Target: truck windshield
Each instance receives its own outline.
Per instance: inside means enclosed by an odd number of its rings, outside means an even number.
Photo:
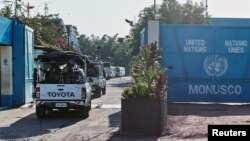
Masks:
[[[120,68],[116,68],[116,71],[119,72],[120,72]]]
[[[90,77],[98,77],[99,75],[99,67],[97,66],[93,66],[95,67],[88,68],[87,71],[87,76]]]

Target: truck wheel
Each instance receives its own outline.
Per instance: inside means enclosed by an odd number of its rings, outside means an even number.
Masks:
[[[96,95],[97,97],[101,97],[102,95],[102,91],[100,87],[96,90]]]
[[[81,107],[83,108],[79,109],[79,113],[81,117],[85,117],[84,118],[89,116],[89,107]]]
[[[107,80],[110,80],[110,76],[109,77],[108,75]]]
[[[46,115],[46,108],[41,106],[37,106],[36,109],[36,114],[38,118],[44,118]]]
[[[102,94],[105,95],[106,93],[106,84],[105,86],[102,90]]]
[[[91,100],[90,100],[88,108],[89,112],[91,109]]]

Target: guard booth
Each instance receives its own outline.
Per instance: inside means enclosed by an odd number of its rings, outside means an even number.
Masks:
[[[34,88],[33,87],[33,60],[34,40],[34,36],[33,29],[30,28],[24,24],[16,24],[14,27],[14,36],[13,41],[14,39],[13,57],[13,61],[14,89],[13,104],[15,105],[19,105],[33,101],[33,96],[32,96]]]
[[[0,57],[1,59],[0,80],[1,85],[0,86],[1,93],[0,98],[0,106],[6,106],[19,105],[27,103],[33,101],[32,97],[33,85],[33,55],[34,37],[33,30],[24,24],[22,23],[17,23],[13,20],[5,19],[7,18],[0,17]]]
[[[153,41],[158,41],[158,45],[161,49],[163,58],[161,64],[165,66],[173,66],[173,69],[165,72],[169,76],[167,101],[172,102],[250,102],[250,42],[250,26],[241,26],[233,25],[227,26],[219,25],[221,26],[213,25],[173,25],[161,24],[154,20],[153,22],[149,23],[147,29],[142,31],[141,43],[149,43]]]

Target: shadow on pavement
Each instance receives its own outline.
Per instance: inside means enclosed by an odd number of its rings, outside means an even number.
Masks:
[[[250,104],[238,105],[219,104],[218,103],[206,104],[187,103],[168,103],[168,115],[178,116],[189,115],[195,115],[205,117],[209,117],[228,116],[233,116],[250,115]]]
[[[109,115],[108,119],[109,117],[109,127],[120,127],[121,117],[121,111],[114,113],[110,115]]]
[[[45,118],[40,119],[36,117],[35,113],[33,113],[25,117],[15,117],[17,118],[21,118],[15,122],[10,124],[5,127],[0,127],[0,139],[8,139],[6,140],[12,139],[16,139],[32,137],[42,135],[48,133],[54,132],[61,129],[62,128],[72,125],[82,120],[84,120],[84,118],[79,117],[79,114],[75,111],[54,111],[49,113],[47,117]]]
[[[110,87],[126,87],[132,84],[132,82],[119,82],[121,83],[110,84]]]

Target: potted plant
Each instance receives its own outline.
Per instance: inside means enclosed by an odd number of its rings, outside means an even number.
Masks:
[[[121,134],[126,136],[155,135],[161,135],[165,132],[166,120],[166,88],[167,78],[164,73],[165,69],[159,63],[161,59],[160,50],[155,43],[153,43],[141,49],[139,54],[134,58],[132,68],[132,77],[134,81],[130,87],[124,89],[122,94],[121,107]]]

